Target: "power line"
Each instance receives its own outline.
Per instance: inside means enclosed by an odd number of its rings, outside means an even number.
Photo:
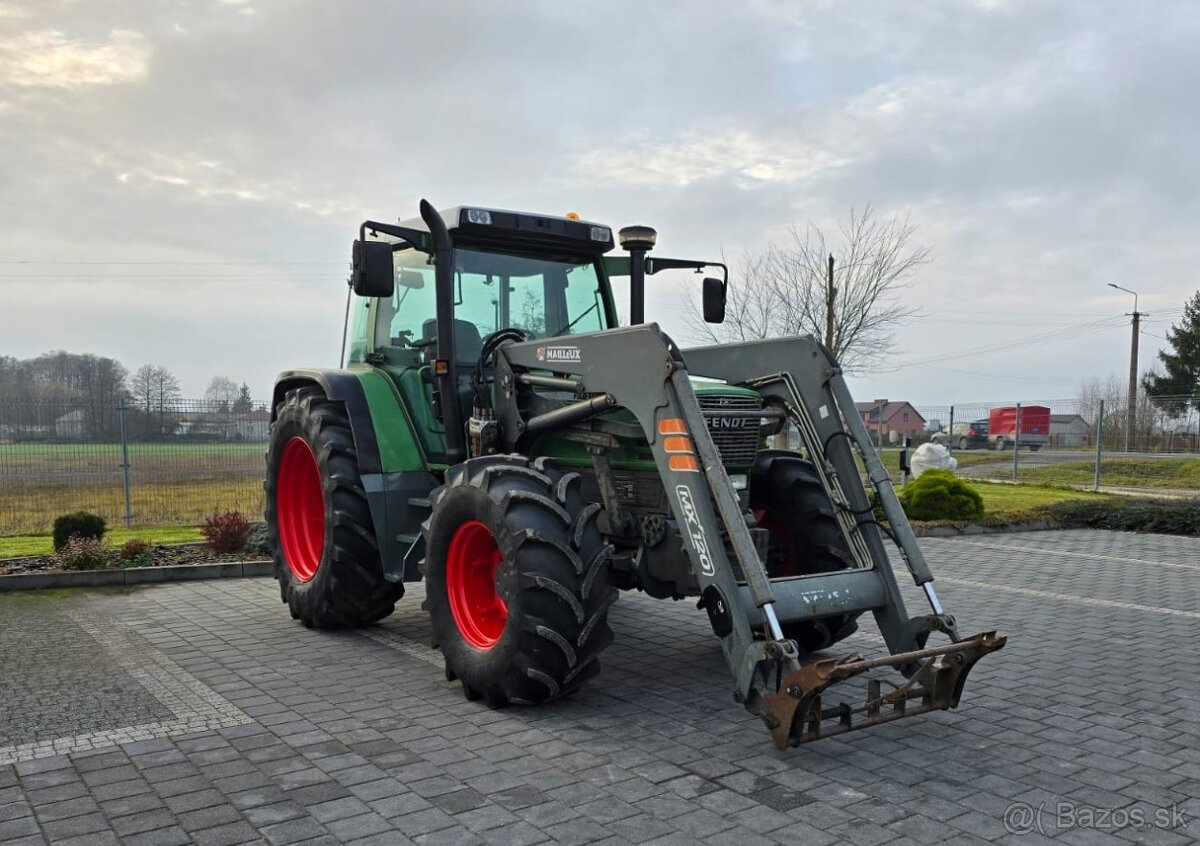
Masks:
[[[1062,327],[1055,330],[1012,339],[990,345],[942,354],[927,358],[900,362],[891,372],[904,368],[927,364],[937,364],[975,356],[992,354],[1080,337],[1124,324],[1123,317],[1109,317],[1102,320]]]
[[[61,274],[0,274],[0,279],[21,280],[25,282],[39,281],[52,282],[96,282],[159,281],[178,279],[217,281],[221,280],[234,281],[259,281],[268,282],[298,280],[319,280],[340,278],[337,272],[329,273],[300,273],[281,275],[251,274],[137,274],[96,276]]]
[[[76,266],[152,265],[173,266],[323,266],[344,265],[345,262],[323,261],[261,262],[257,261],[239,262],[204,261],[52,261],[30,260],[0,260],[0,265]]]

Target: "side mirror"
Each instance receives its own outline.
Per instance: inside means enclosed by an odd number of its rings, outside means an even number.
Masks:
[[[702,300],[703,318],[705,322],[719,324],[724,322],[726,310],[726,285],[721,279],[710,277],[703,279]]]
[[[383,241],[362,241],[356,240],[353,245],[351,286],[356,294],[367,297],[391,297],[394,291],[395,283],[391,244]]]
[[[425,287],[424,275],[418,271],[408,270],[401,270],[398,275],[398,284],[402,287],[413,290],[421,290]]]

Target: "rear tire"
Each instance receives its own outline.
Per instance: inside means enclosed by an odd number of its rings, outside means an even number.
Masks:
[[[965,437],[961,437],[959,440],[959,450],[967,450],[969,447],[969,440]]]
[[[471,459],[446,471],[445,484],[432,494],[432,514],[423,527],[427,553],[422,565],[435,644],[443,652],[448,680],[460,679],[467,699],[483,699],[491,706],[540,703],[570,693],[599,671],[598,654],[613,640],[606,613],[618,594],[609,584],[608,559],[613,549],[604,542],[595,521],[601,507],[583,501],[578,473],[561,473],[545,459],[530,460],[517,454]]]
[[[773,579],[850,569],[855,566],[855,561],[835,516],[834,508],[811,462],[787,452],[765,451],[759,454],[751,474],[750,504],[759,526],[770,531],[767,573]],[[857,614],[841,614],[809,621],[780,621],[785,636],[796,641],[801,650],[809,653],[827,648],[857,631]]]
[[[276,409],[267,455],[266,505],[265,518],[282,601],[288,605],[291,616],[311,628],[367,625],[390,614],[404,591],[403,584],[386,581],[374,528],[358,467],[357,455],[349,421],[342,405],[329,400],[316,386],[290,390]]]

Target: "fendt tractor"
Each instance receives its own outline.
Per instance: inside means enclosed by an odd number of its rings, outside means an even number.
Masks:
[[[620,229],[618,254],[610,227],[578,219],[466,206],[441,212],[422,200],[419,220],[362,223],[353,250],[341,369],[299,369],[282,372],[275,387],[266,484],[266,515],[283,602],[306,627],[364,626],[391,614],[407,582],[423,580],[435,646],[444,654],[446,678],[489,706],[538,704],[569,694],[600,672],[599,655],[613,639],[607,615],[620,590],[638,590],[658,599],[696,598],[719,642],[733,679],[733,699],[763,720],[779,748],[956,704],[971,666],[1006,641],[992,630],[964,638],[938,600],[924,559],[836,363],[825,346],[808,336],[682,349],[643,313],[646,277],[671,269],[699,273],[704,320],[723,322],[729,271],[720,263],[651,257],[657,233],[644,225]],[[865,611],[871,611],[889,654],[874,658],[814,656],[852,634]],[[932,613],[908,616],[884,538],[894,543]],[[628,276],[630,326],[619,326],[611,279]],[[862,674],[853,703],[826,704],[827,687]],[[767,438],[785,428],[799,431],[801,450],[766,449]],[[859,453],[873,496],[855,465]]]

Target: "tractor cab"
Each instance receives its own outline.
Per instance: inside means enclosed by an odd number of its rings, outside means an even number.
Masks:
[[[645,258],[655,241],[653,228],[639,226],[623,229],[620,237],[630,256],[607,256],[615,247],[612,228],[573,216],[556,217],[473,207],[457,207],[441,212],[432,229],[425,219],[411,219],[395,225],[366,221],[355,244],[343,366],[363,365],[383,368],[397,386],[416,424],[416,432],[431,463],[449,464],[465,456],[457,433],[472,411],[474,398],[471,379],[490,337],[537,340],[604,331],[619,326],[610,277],[630,276],[632,322],[642,322],[643,275],[667,269],[707,267],[705,262]],[[723,313],[725,279],[705,281],[705,314]],[[443,234],[448,245],[448,258],[437,257],[437,242]],[[441,397],[454,396],[457,402],[446,404]],[[439,288],[439,266],[446,270]]]

